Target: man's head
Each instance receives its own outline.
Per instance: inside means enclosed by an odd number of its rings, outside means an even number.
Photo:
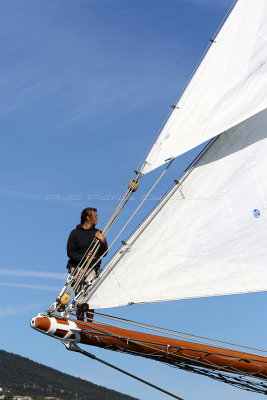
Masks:
[[[88,223],[94,225],[96,225],[98,220],[97,209],[95,208],[88,207],[84,209],[81,214],[81,225],[82,225],[87,222]]]

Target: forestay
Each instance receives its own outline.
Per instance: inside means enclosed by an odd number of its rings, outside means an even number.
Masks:
[[[267,203],[267,186],[266,181],[267,159],[267,110],[265,110],[220,135],[197,163],[195,167],[181,185],[174,188],[161,210],[150,217],[128,240],[128,251],[118,253],[108,265],[100,284],[88,299],[91,309],[107,308],[136,303],[161,301],[267,290],[267,229],[266,225]]]
[[[180,108],[175,108],[148,156],[141,171],[144,175],[162,164],[167,160],[175,157],[189,150],[234,126],[267,107],[267,0],[239,0],[222,28],[177,105]]]

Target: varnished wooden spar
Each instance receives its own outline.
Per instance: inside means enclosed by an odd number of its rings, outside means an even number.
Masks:
[[[267,380],[267,357],[260,356],[252,353],[242,352],[176,339],[123,329],[118,327],[92,323],[85,323],[71,319],[65,319],[54,317],[50,318],[46,317],[38,317],[33,319],[31,323],[32,327],[51,336],[61,339],[71,339],[83,344],[104,348],[111,350],[131,353],[156,360],[173,365],[178,365],[182,363],[189,365],[201,367],[212,370],[218,370],[240,374],[241,373],[261,379]]]

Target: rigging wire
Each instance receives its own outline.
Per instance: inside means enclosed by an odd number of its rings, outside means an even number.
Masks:
[[[142,339],[131,339],[112,333],[109,331],[105,329],[98,327],[93,326],[95,325],[88,325],[94,328],[93,329],[98,331],[105,335],[118,338],[121,340],[127,340],[127,342],[136,344],[141,343],[146,346],[151,345],[157,345],[166,346],[166,343],[146,341]],[[189,350],[195,352],[212,354],[209,352],[203,349],[186,348],[184,347],[181,349],[180,346],[169,345],[169,349]],[[228,358],[237,358],[237,356],[233,355],[216,352],[212,352],[213,355],[216,355]],[[236,351],[235,349],[231,349],[220,346],[215,347],[222,350],[227,350]],[[96,321],[104,326],[109,326],[114,328],[118,328],[117,327],[116,325],[106,324]],[[255,356],[254,354],[248,353],[244,353],[244,355],[243,359],[248,356]],[[257,362],[260,360],[256,359],[250,358],[250,361],[254,361]],[[261,360],[259,361],[267,364],[267,361]],[[158,351],[160,349],[152,348],[153,349]],[[189,360],[192,360],[192,357],[188,357]],[[213,344],[207,343],[208,345],[212,345]],[[263,368],[266,370],[267,366]],[[70,319],[74,322],[75,320]]]
[[[153,137],[151,141],[146,149],[137,165],[137,166],[134,172],[140,176],[140,173],[137,172],[146,155],[153,145],[161,132],[166,122],[172,113],[177,107],[178,102],[181,98],[186,89],[207,53],[209,49],[215,41],[215,39],[225,21],[234,7],[238,0],[233,0],[233,1],[229,8],[225,14],[218,27],[201,55],[192,71],[182,88],[179,92],[174,102],[177,106],[172,106],[164,118],[159,128]],[[102,228],[106,221],[112,212],[120,198],[120,197],[133,178],[134,174],[133,173],[128,183],[124,187],[120,195],[109,212],[101,226]]]
[[[71,295],[75,292],[78,287],[83,279],[84,279],[87,272],[87,270],[89,275],[92,270],[93,270],[93,267],[90,268],[88,272],[88,269],[91,263],[95,257],[97,252],[98,252],[100,245],[99,241],[96,241],[96,242],[92,250],[92,255],[88,258],[89,259],[85,258],[84,266],[82,266],[81,265],[80,270],[77,271],[77,276],[75,277],[75,281],[68,294]]]
[[[173,161],[172,159],[170,162],[153,185],[152,186],[143,199],[139,205],[136,209],[131,216],[124,225],[115,238],[112,242],[108,249],[103,254],[96,262],[92,267],[93,269],[97,263],[102,260],[110,249],[115,243],[121,234],[125,229],[136,214],[139,210],[143,204],[159,182],[162,178],[165,173],[170,166]]]
[[[130,343],[137,345],[142,343],[142,346],[148,348],[165,355],[168,359],[170,355],[173,357],[177,356],[181,358],[199,363],[203,366],[203,364],[200,360],[203,356],[198,357],[197,356],[195,360],[192,356],[189,356],[166,352],[164,349],[159,349],[151,346],[151,344],[157,345],[166,346],[170,349],[176,349],[176,351],[184,351],[189,350],[198,353],[206,353],[206,356],[212,355],[217,355],[226,358],[234,358],[238,360],[236,362],[245,360],[244,356],[243,358],[233,355],[229,355],[222,353],[212,352],[202,349],[187,348],[173,345],[167,346],[166,343],[154,342],[148,342],[144,340],[140,339],[130,339],[109,331],[89,322],[78,322],[81,324],[90,327],[97,331],[107,336],[113,337],[126,342],[127,344]],[[227,368],[218,365],[206,360],[208,362],[215,368],[225,370],[229,372]],[[263,363],[267,363],[267,361],[255,359],[250,359],[250,361],[260,362]],[[238,373],[250,376],[254,374],[253,372],[249,374],[243,371],[241,373],[238,369]],[[66,317],[66,319],[75,322],[77,322],[74,318]],[[256,356],[253,354],[245,353],[246,357],[248,355]],[[267,366],[262,369],[266,370]],[[256,374],[260,374],[259,370]],[[224,349],[221,347],[222,351]],[[267,380],[266,376],[265,379]]]
[[[208,370],[194,366],[190,366],[185,364],[173,365],[169,365],[168,363],[162,362],[174,368],[177,368],[189,372],[205,376],[218,381],[225,383],[243,390],[260,393],[267,395],[267,386],[265,383],[261,382],[258,383],[242,376],[234,376],[231,374]]]
[[[130,373],[125,370],[118,367],[113,364],[109,363],[82,349],[74,343],[72,342],[71,341],[70,345],[66,345],[63,340],[63,342],[66,346],[67,349],[73,351],[80,353],[90,358],[110,367],[128,376],[149,386],[170,396],[179,400],[183,400],[182,398],[171,393],[170,392],[163,389],[158,386],[151,383],[135,375]]]
[[[95,315],[105,318],[110,319],[130,325],[135,326],[142,327],[155,332],[159,332],[172,335],[178,337],[185,338],[188,340],[193,340],[186,337],[187,336],[194,338],[204,339],[205,341],[197,341],[197,342],[206,344],[211,345],[215,345],[212,343],[206,342],[206,339],[210,341],[224,344],[251,350],[262,352],[267,352],[267,350],[264,350],[247,346],[237,344],[220,340],[215,339],[188,333],[161,327],[144,323],[141,323],[136,321],[130,320],[123,318],[106,315],[101,313],[95,312]],[[220,347],[229,350],[234,350],[234,348]],[[180,336],[185,334],[186,336]]]
[[[127,188],[128,188],[131,182],[134,177],[135,174],[133,173],[128,181],[123,188],[120,194],[117,198],[109,212],[102,223],[100,229],[104,226],[106,221],[115,207],[117,203],[118,203],[121,198],[122,195],[126,189]],[[124,196],[123,199],[125,196],[124,194]]]
[[[149,354],[142,353],[127,348],[123,348],[117,343],[109,344],[106,348],[113,346],[113,351],[115,346],[117,351],[129,353],[133,355],[137,355],[163,362],[175,367],[208,376],[215,379],[228,383],[243,389],[267,394],[267,386],[264,382],[258,383],[247,379],[250,378],[261,378],[266,380],[266,377],[261,376],[261,371],[267,370],[265,366],[262,370],[251,374],[236,369],[234,366],[238,361],[244,361],[243,357],[238,359],[226,368],[215,364],[206,359],[204,360],[209,363],[210,367],[205,364],[201,360],[205,355],[193,358],[180,353],[183,351],[189,350],[201,353],[205,353],[208,357],[211,353],[204,350],[200,350],[173,346],[179,354],[172,352],[171,354],[163,349],[159,349],[144,341],[140,340],[131,339],[117,335],[99,327],[94,326],[94,324],[86,322],[78,322],[81,324],[88,327],[92,327],[96,332],[91,332],[85,329],[82,333],[92,334],[96,336],[99,342],[103,341],[107,343],[108,342],[99,336],[103,335],[112,337],[127,343],[138,345],[142,341],[142,346],[154,352]],[[221,355],[225,358],[238,358],[233,356],[217,353],[212,353],[213,354]],[[237,373],[243,376],[230,378],[229,379],[229,374]],[[180,359],[184,359],[188,364],[188,360],[191,364],[191,365],[187,365]],[[76,321],[71,318],[66,318],[72,321]],[[213,372],[218,369],[222,372]],[[238,385],[234,382],[238,380]],[[163,358],[168,361],[161,360]],[[167,344],[160,344],[165,346]],[[240,383],[241,378],[243,381]],[[258,376],[252,376],[257,374]],[[194,365],[192,366],[192,361]]]
[[[191,73],[187,79],[181,90],[179,92],[174,102],[177,106],[172,106],[166,115],[160,127],[152,139],[144,153],[141,158],[136,168],[137,171],[140,165],[143,161],[146,155],[159,136],[160,133],[167,120],[172,113],[177,107],[178,102],[181,98],[192,79],[195,73],[204,59],[209,49],[213,44],[219,32],[238,0],[233,0],[231,4],[220,23],[205,49],[204,50],[198,60],[196,64]]]

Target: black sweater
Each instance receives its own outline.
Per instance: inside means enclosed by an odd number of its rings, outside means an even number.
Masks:
[[[76,267],[86,254],[89,247],[95,239],[97,243],[99,239],[95,238],[97,230],[94,226],[88,229],[84,229],[81,224],[76,226],[76,229],[72,230],[69,236],[67,244],[67,254],[69,258],[68,267],[70,263],[70,266]],[[106,241],[104,243],[100,242],[100,247],[95,256],[95,261],[91,264],[93,265],[97,259],[105,253],[108,248]],[[96,272],[100,268],[101,260],[95,266]],[[89,248],[92,249],[93,245]]]

